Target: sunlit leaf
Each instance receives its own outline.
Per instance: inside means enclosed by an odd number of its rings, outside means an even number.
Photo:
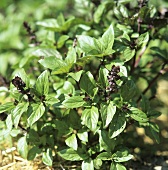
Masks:
[[[101,110],[100,110],[103,123],[103,128],[107,128],[107,127],[110,123],[111,122],[116,111],[116,106],[114,106],[113,102],[108,103],[110,104],[101,105]]]
[[[22,137],[18,140],[17,147],[19,154],[25,159],[27,159],[28,150],[27,139],[26,141],[26,136],[25,136],[23,137]]]
[[[102,44],[105,50],[102,52],[105,53],[107,55],[111,54],[115,51],[112,50],[112,48],[114,41],[114,32],[113,27],[111,24],[110,27],[106,30],[102,36],[101,41]]]
[[[127,148],[123,148],[121,149],[120,149],[112,155],[114,161],[117,162],[125,162],[133,158],[133,155],[129,154],[129,152]]]
[[[82,163],[82,170],[87,170],[85,169],[94,170],[94,167],[93,160],[89,159],[90,160],[84,160]]]
[[[69,73],[70,76],[78,82],[80,80],[83,70],[81,70],[79,71],[74,73],[72,72]]]
[[[15,106],[13,102],[7,102],[1,105],[0,106],[0,113],[2,113],[9,110],[12,110]]]
[[[89,158],[88,157],[87,155],[83,153],[84,154],[82,154],[77,151],[76,151],[72,148],[67,148],[69,149],[60,150],[62,151],[57,152],[59,156],[61,156],[63,159],[73,161],[79,161],[85,159]]]
[[[99,51],[97,50],[96,39],[93,38],[89,36],[84,35],[80,35],[79,37],[78,35],[78,42],[80,47],[85,53],[93,55],[99,54]]]
[[[147,115],[142,111],[137,108],[133,107],[130,108],[131,113],[130,116],[135,120],[141,122],[147,122],[148,120]]]
[[[27,111],[29,105],[28,101],[27,103],[20,103],[15,107],[16,108],[12,110],[12,117],[15,128],[17,128],[21,117],[23,113]]]
[[[109,134],[110,138],[113,138],[117,136],[125,129],[126,125],[126,120],[123,114],[117,114],[119,113],[115,114],[110,124],[109,129]]]
[[[79,130],[77,134],[78,137],[81,141],[88,142],[88,132],[86,131]]]
[[[45,111],[45,107],[44,107],[43,103],[39,103],[41,104],[34,104],[30,105],[32,106],[32,112],[28,119],[28,124],[31,126],[37,121],[41,118]]]
[[[52,154],[52,150],[48,148],[46,152],[43,153],[42,158],[43,163],[49,166],[52,166],[53,160]]]
[[[60,53],[56,50],[51,48],[40,48],[35,51],[31,53],[33,54],[32,55],[40,57],[51,57],[52,56],[56,58],[62,59],[62,57]]]
[[[41,74],[37,79],[36,84],[36,89],[37,91],[41,96],[46,95],[48,94],[49,90],[49,79],[48,78],[49,74],[47,70],[42,73]]]
[[[93,105],[91,109],[85,109],[82,113],[82,118],[81,116],[82,121],[82,125],[83,124],[89,128],[90,130],[94,132],[96,130],[98,121],[99,115],[98,109],[95,107]]]
[[[65,140],[66,145],[74,149],[75,150],[77,150],[78,146],[77,139],[75,134],[72,134],[70,137]]]
[[[84,106],[85,102],[86,103],[83,98],[82,96],[73,96],[71,97],[70,97],[64,100],[62,104],[64,104],[62,105],[66,107],[64,108],[77,108],[83,106]]]

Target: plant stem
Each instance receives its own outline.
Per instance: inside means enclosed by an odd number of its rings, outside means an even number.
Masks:
[[[135,61],[134,68],[136,68],[139,64],[140,60],[146,49],[146,46],[144,46],[141,51],[139,55],[137,60]]]
[[[151,80],[146,88],[147,89],[143,89],[145,90],[142,92],[143,95],[148,91],[158,78],[158,77],[164,73],[164,68],[167,63],[168,62],[164,63],[161,69],[153,79]],[[142,96],[140,96],[137,101],[137,103],[141,100]]]
[[[149,101],[156,98],[156,95],[154,95],[150,97],[149,100]]]
[[[146,46],[144,46],[141,51],[136,61],[136,53],[133,59],[133,62],[131,68],[130,74],[132,75],[136,67],[138,67],[140,60],[142,56],[146,50]]]
[[[18,127],[20,128],[22,132],[27,133],[28,131],[23,127],[22,126],[20,122],[19,121]]]

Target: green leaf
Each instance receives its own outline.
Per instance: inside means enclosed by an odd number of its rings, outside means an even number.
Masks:
[[[117,136],[125,129],[126,125],[126,120],[124,115],[122,114],[115,114],[113,118],[111,124],[110,122],[109,130],[109,134],[110,138],[113,138]]]
[[[145,33],[140,35],[137,40],[137,44],[139,47],[143,46],[141,47],[146,46],[147,42],[148,44],[149,38],[149,33],[147,32]]]
[[[64,17],[62,13],[60,13],[57,18],[57,21],[59,25],[63,25],[65,22],[65,21]]]
[[[21,132],[21,130],[19,129],[13,129],[10,131],[10,135],[13,137],[17,137]]]
[[[32,55],[40,57],[44,57],[45,58],[49,57],[53,57],[57,58],[62,59],[62,57],[60,53],[56,50],[51,48],[38,48],[37,50],[32,53]]]
[[[76,53],[76,52],[75,48],[69,48],[67,55],[65,59],[65,62],[68,64],[74,64],[76,61],[76,56],[77,58]]]
[[[3,86],[1,86],[0,89],[0,93],[4,92],[8,92],[8,88]]]
[[[29,103],[28,102],[26,103],[20,103],[15,107],[16,108],[12,110],[12,118],[15,128],[19,127],[18,126],[18,124],[23,113],[27,111],[28,109]]]
[[[95,12],[93,16],[94,20],[95,23],[99,23],[101,19],[101,15],[102,16],[104,12],[106,7],[105,3],[103,3],[99,5]]]
[[[72,27],[70,26],[73,26],[77,24],[78,24],[78,20],[74,18],[76,17],[73,16],[67,20],[64,24],[63,26],[62,24],[61,31],[66,31]]]
[[[67,35],[64,35],[60,36],[60,37],[57,42],[57,48],[61,48],[65,43],[65,41],[69,39],[69,36]]]
[[[120,12],[118,8],[120,7],[117,8],[116,6],[114,9],[114,13],[118,20],[121,20],[122,18],[121,12]]]
[[[77,139],[75,134],[72,134],[70,137],[65,140],[66,145],[74,149],[75,150],[77,150],[78,146]]]
[[[159,117],[162,113],[158,111],[154,110],[149,110],[148,114],[147,114],[149,118],[150,119]]]
[[[152,110],[150,108],[150,102],[148,98],[146,96],[142,95],[141,94],[142,98],[140,102],[140,108],[143,110],[141,111],[148,112],[148,110]]]
[[[35,86],[36,89],[40,96],[47,95],[49,91],[49,79],[48,78],[49,74],[47,70],[45,70],[45,71],[41,73],[41,74],[37,79]]]
[[[60,21],[59,17],[58,19],[51,19],[53,18],[49,19],[46,19],[42,21],[38,21],[36,24],[40,26],[42,26],[49,30],[57,32],[60,32],[67,31],[71,26],[75,20],[75,18],[73,17],[69,19],[65,22],[64,23],[60,22]]]
[[[121,4],[127,4],[133,0],[119,0],[118,3]]]
[[[105,50],[105,51],[102,52],[107,55],[108,55],[113,53],[114,51],[113,52],[112,48],[114,41],[114,32],[113,27],[111,24],[110,27],[106,30],[102,36],[102,39],[101,37],[100,41],[102,44]]]
[[[70,97],[64,100],[63,103],[62,103],[65,108],[76,108],[84,106],[86,103],[83,99],[83,97],[81,96],[74,96]]]
[[[84,160],[82,163],[82,170],[94,170],[94,167],[93,160],[89,159],[88,160]]]
[[[51,93],[49,96],[48,94],[45,98],[45,104],[49,105],[53,105],[60,102],[58,98],[57,99],[55,94],[52,95]]]
[[[168,58],[168,51],[165,49],[160,49],[160,47],[158,47],[155,46],[150,48],[153,52],[156,52],[153,54],[157,54],[157,56],[158,56],[164,60],[167,60]]]
[[[63,23],[65,24],[63,24],[61,29],[63,30],[61,31],[66,31],[70,28],[72,27],[70,26],[73,26],[78,23],[76,21],[78,20],[74,18],[76,17],[73,16],[71,17],[66,21]]]
[[[73,129],[80,129],[81,127],[80,115],[79,114],[76,109],[70,109],[68,112],[68,116],[67,114],[65,122],[68,122],[69,123],[68,127],[69,126]]]
[[[55,56],[49,56],[51,57],[46,57],[43,59],[39,60],[39,63],[45,67],[46,68],[48,68],[52,70],[59,69],[61,67],[66,67],[67,65],[62,59],[54,57]]]
[[[69,97],[70,93],[72,95],[75,91],[75,89],[71,82],[67,81],[65,81],[63,87],[61,89],[57,90],[57,94],[61,94],[59,95],[64,94],[65,95],[66,93]]]
[[[94,132],[95,130],[96,132],[98,120],[99,118],[99,114],[98,109],[94,106],[93,105],[91,109],[85,109],[82,113],[81,120],[82,118],[82,124],[86,126],[92,131]]]
[[[57,131],[58,129],[58,136],[60,137],[70,135],[73,131],[74,130],[69,127],[69,123],[66,122],[61,120],[55,120],[54,123],[56,126]]]
[[[44,107],[43,103],[39,103],[41,104],[34,104],[30,105],[32,106],[32,112],[28,119],[28,124],[31,126],[37,121],[41,118],[45,111],[45,107]]]
[[[66,60],[57,59],[52,57],[52,58],[50,56],[50,59],[48,59],[47,58],[43,60],[38,61],[43,65],[43,66],[51,69],[52,70],[51,74],[53,75],[54,74],[59,74],[68,73],[76,61],[76,52],[74,48],[69,48],[69,50],[66,58],[64,59]],[[51,58],[52,60],[51,62],[50,60]],[[54,63],[51,63],[52,62]]]
[[[49,166],[52,166],[53,160],[52,154],[52,150],[48,148],[46,152],[43,153],[42,158],[43,163]]]
[[[129,14],[128,15],[128,10],[125,6],[120,4],[119,7],[119,9],[121,13],[124,18],[128,18]]]
[[[135,84],[132,80],[128,80],[121,88],[121,95],[124,100],[125,101],[129,101],[130,99],[134,99],[133,98],[136,94],[137,89]]]
[[[93,160],[94,166],[96,169],[100,169],[100,168],[102,165],[102,160],[101,159],[97,159],[97,158]]]
[[[42,21],[38,21],[36,24],[40,26],[42,26],[50,30],[55,31],[60,31],[60,28],[58,27],[60,27],[56,19],[46,19]]]
[[[79,71],[74,73],[72,72],[71,72],[67,74],[72,77],[72,78],[78,82],[79,82],[80,79],[83,72],[83,70],[81,70]]]
[[[123,76],[127,77],[128,76],[127,73],[127,68],[124,66],[120,65],[120,75]]]
[[[99,23],[104,13],[106,12],[113,7],[114,2],[108,1],[104,1],[106,2],[102,2],[98,7],[95,12],[93,16],[94,20],[95,23]]]
[[[98,81],[101,85],[102,87],[106,88],[108,85],[108,79],[107,78],[108,74],[108,70],[105,68],[100,68],[99,73],[99,77]]]
[[[39,63],[45,67],[46,68],[48,68],[52,70],[52,73],[50,74],[59,74],[68,73],[71,68],[76,61],[76,54],[73,50],[69,50],[67,57],[65,60],[63,60],[59,58],[53,57],[55,56],[46,57],[43,59],[39,60]]]
[[[88,71],[88,72],[83,75],[80,81],[80,88],[90,96],[93,97],[94,95],[94,88],[96,87],[94,78],[92,74]]]
[[[149,122],[148,126],[146,127],[145,128],[147,134],[150,138],[155,140],[159,145],[160,141],[159,132],[159,127],[156,123],[152,122]]]
[[[77,134],[78,138],[82,141],[84,142],[88,142],[88,132],[83,130],[84,131],[80,130],[79,130]]]
[[[84,67],[84,66],[95,58],[94,55],[90,56],[92,55],[88,56],[85,56],[81,58],[78,58],[77,62],[75,63],[78,65]]]
[[[0,113],[1,113],[12,110],[15,106],[13,102],[7,102],[1,105],[0,106]]]
[[[102,103],[100,111],[102,120],[103,122],[103,128],[107,128],[111,121],[112,121],[113,117],[116,112],[116,106],[114,106],[113,102],[110,102],[110,103],[106,105],[105,104],[103,105]]]
[[[147,122],[148,120],[147,115],[142,111],[137,108],[133,107],[132,107],[128,109],[132,112],[130,114],[131,118],[132,118],[137,121],[142,122]]]
[[[111,154],[110,156],[108,152],[103,152],[99,154],[96,158],[97,159],[106,160],[110,160],[111,158]]]
[[[23,68],[24,67],[30,62],[35,59],[37,58],[34,56],[26,56],[28,57],[24,57],[20,60],[19,64],[19,68]]]
[[[121,165],[123,164],[112,162],[110,168],[110,170],[128,170],[124,167],[126,166]]]
[[[118,40],[116,39],[114,43],[113,48],[114,50],[122,54],[123,54],[124,50],[127,50],[125,49],[129,48],[129,43],[125,43],[124,40],[127,41],[129,41],[122,38]]]
[[[135,49],[131,49],[127,47],[122,54],[121,59],[125,61],[123,62],[126,62],[130,60],[134,57],[135,53]]]
[[[97,48],[98,53],[97,54],[93,54],[93,56],[102,57],[106,55],[109,55],[107,54],[108,48],[106,52],[106,46],[101,42],[103,41],[102,38],[98,38],[100,39],[94,39],[96,48]],[[110,53],[110,55],[113,51],[111,48],[110,51],[111,49]]]
[[[17,148],[20,155],[25,159],[27,159],[28,149],[27,141],[26,140],[26,136],[22,137],[18,140]]]
[[[6,119],[6,121],[5,119],[7,129],[11,131],[13,127],[12,114],[9,114]]]
[[[58,68],[54,69],[51,73],[52,75],[59,74],[68,73],[72,67],[74,65],[72,63],[68,64],[64,63],[66,62],[64,60],[62,64],[61,62],[61,64]]]
[[[120,149],[112,155],[114,161],[117,162],[125,162],[133,158],[133,155],[129,154],[129,152],[127,148],[122,148]]]
[[[28,153],[27,159],[29,160],[33,160],[37,155],[41,153],[41,150],[36,146],[35,146],[31,148]]]
[[[0,135],[1,139],[4,138],[8,138],[10,141],[11,139],[10,135],[11,131],[10,129],[3,129],[0,131]]]
[[[89,157],[85,154],[78,153],[77,151],[73,150],[73,148],[69,148],[67,149],[62,150],[58,152],[57,152],[59,156],[61,156],[63,159],[73,161],[78,161],[83,160],[88,158]]]
[[[100,151],[105,150],[108,152],[112,151],[115,147],[116,143],[114,139],[110,139],[107,131],[105,130],[100,130],[98,131],[99,137],[99,139]]]
[[[85,35],[82,35],[78,36],[78,42],[80,47],[86,54],[90,55],[94,55],[99,54],[98,47],[97,49],[96,39],[93,38],[89,36]]]

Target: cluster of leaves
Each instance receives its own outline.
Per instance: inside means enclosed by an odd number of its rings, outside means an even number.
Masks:
[[[109,165],[110,169],[115,170],[126,169],[122,162],[126,162],[133,157],[126,144],[127,130],[129,126],[144,127],[148,135],[157,142],[159,142],[159,127],[152,120],[161,114],[150,107],[150,100],[155,94],[155,86],[152,86],[156,81],[159,76],[166,73],[168,60],[167,49],[168,35],[166,31],[166,26],[167,22],[165,13],[161,13],[151,2],[123,0],[117,1],[104,1],[76,0],[74,6],[74,16],[66,19],[62,13],[55,18],[49,18],[35,22],[39,31],[34,32],[26,20],[23,25],[30,37],[31,46],[26,48],[26,52],[23,58],[14,65],[10,86],[3,89],[3,93],[8,101],[4,102],[0,107],[0,111],[1,115],[7,115],[4,119],[6,128],[0,131],[1,136],[7,136],[18,137],[18,150],[21,155],[28,160],[32,160],[38,155],[42,154],[42,161],[47,165],[52,166],[53,162],[57,160],[58,156],[66,160],[73,161],[81,161],[81,169],[101,169],[105,168]],[[138,86],[140,79],[144,79],[146,83],[146,87],[142,91]],[[160,48],[156,47],[159,43],[163,44]],[[149,90],[151,92],[146,95]]]

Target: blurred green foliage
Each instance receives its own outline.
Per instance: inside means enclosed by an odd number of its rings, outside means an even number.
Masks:
[[[70,6],[72,1],[67,0],[55,2],[54,0],[23,0],[25,1],[19,0],[14,1],[12,0],[1,0],[0,3],[0,26],[1,24],[0,31],[0,74],[6,77],[6,78],[10,76],[14,66],[16,64],[24,57],[24,50],[27,49],[29,43],[29,39],[26,34],[27,34],[26,31],[23,26],[23,22],[25,21],[29,23],[32,28],[36,30],[35,22],[41,20],[45,18],[53,17],[54,18],[56,17],[62,12],[68,13],[70,10],[69,5],[70,3]]]

